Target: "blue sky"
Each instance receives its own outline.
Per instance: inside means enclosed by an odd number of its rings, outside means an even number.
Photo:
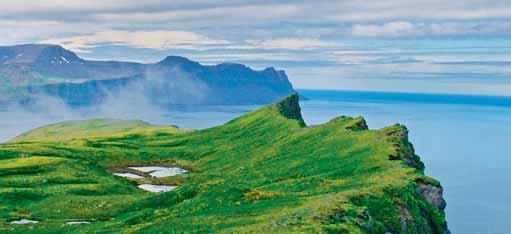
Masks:
[[[290,79],[297,88],[343,89],[482,94],[497,95],[511,95],[511,0],[487,0],[430,1],[407,0],[372,1],[354,0],[350,1],[234,0],[175,0],[171,1],[151,0],[117,0],[59,1],[55,0],[23,1],[0,0],[0,44],[41,43],[60,44],[79,53],[82,57],[93,59],[112,59],[145,62],[155,62],[169,55],[182,55],[206,64],[214,64],[224,62],[242,62],[258,69],[270,66],[286,70]]]

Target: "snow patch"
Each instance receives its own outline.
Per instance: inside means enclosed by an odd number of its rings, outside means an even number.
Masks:
[[[172,190],[178,187],[176,186],[156,185],[148,184],[147,184],[142,184],[138,186],[141,189],[151,192],[159,193],[162,192],[167,192]]]
[[[19,220],[10,222],[10,224],[34,224],[40,222],[38,221],[26,219],[21,219]]]
[[[71,222],[66,222],[66,225],[73,225],[86,224],[90,224],[90,222],[86,221],[69,221]]]
[[[187,170],[177,167],[164,167],[152,166],[149,166],[145,167],[128,167],[131,169],[147,173],[150,173],[151,176],[159,178],[165,177],[169,177],[174,176],[188,172],[187,171]]]
[[[150,176],[154,178],[170,177],[185,173],[188,171],[178,167],[172,167],[150,166],[141,166],[139,167],[127,167],[130,169],[135,170],[140,172],[149,173]],[[143,184],[139,184],[137,187],[143,190],[156,193],[164,192],[168,192],[178,187],[179,186],[165,185]],[[130,179],[142,179],[146,177],[132,173],[126,173],[116,172],[118,173],[113,173],[114,175]]]
[[[113,173],[114,175],[126,178],[139,179],[145,178],[144,177],[131,173]]]

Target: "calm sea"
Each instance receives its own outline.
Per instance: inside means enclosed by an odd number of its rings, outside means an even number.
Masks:
[[[337,115],[364,116],[370,128],[375,129],[396,123],[406,124],[410,131],[410,139],[414,145],[417,153],[425,164],[427,174],[440,180],[445,190],[445,197],[448,205],[446,209],[448,224],[453,233],[509,233],[509,217],[511,217],[511,97],[412,94],[373,92],[331,91],[302,90],[299,92],[310,100],[302,102],[303,114],[308,123],[323,123]]]
[[[301,102],[303,116],[308,124],[319,124],[341,115],[364,116],[370,128],[375,129],[397,123],[405,124],[410,129],[410,138],[426,166],[426,174],[439,179],[443,184],[448,205],[446,210],[449,227],[453,233],[508,233],[508,219],[511,215],[511,187],[511,141],[511,97],[471,96],[452,95],[343,91],[299,90],[300,94],[309,99]],[[0,111],[0,141],[5,141],[25,131],[44,124],[70,119],[101,117],[131,119],[139,119],[158,124],[175,124],[183,128],[205,128],[224,123],[231,119],[258,107],[259,106],[172,106],[168,108],[155,110],[149,106],[131,108],[127,105],[117,109],[77,112],[57,105],[43,113],[14,109]]]

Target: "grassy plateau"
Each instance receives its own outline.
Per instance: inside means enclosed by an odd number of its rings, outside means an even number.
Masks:
[[[155,126],[140,121],[96,120],[68,122],[41,127],[0,145],[0,233],[448,233],[443,210],[445,203],[441,197],[442,190],[439,182],[424,175],[424,167],[407,138],[407,129],[400,124],[377,130],[369,130],[363,118],[338,117],[322,125],[306,126],[301,116],[296,93],[277,103],[261,108],[220,126],[198,131],[182,130],[172,126]],[[167,178],[128,179],[116,176],[112,172],[129,172],[128,166],[181,166],[187,173]],[[154,184],[177,185],[176,189],[163,193],[152,193],[139,189],[136,185],[148,181]],[[20,218],[38,221],[30,224],[11,224]],[[66,222],[85,221],[90,223],[71,225]]]

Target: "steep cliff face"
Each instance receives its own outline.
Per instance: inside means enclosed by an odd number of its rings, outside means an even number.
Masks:
[[[417,176],[407,187],[392,192],[397,197],[395,205],[398,207],[398,215],[400,218],[400,228],[403,233],[435,233],[446,234],[450,233],[445,220],[444,210],[446,206],[446,202],[443,197],[443,189],[439,182],[434,179],[423,175],[425,167],[424,164],[416,154],[413,146],[409,140],[408,136],[409,130],[404,126],[396,123],[396,125],[381,129],[389,142],[391,142],[394,149],[387,159],[394,161],[400,161],[409,167],[414,168],[420,172],[421,176]],[[415,199],[414,201],[409,199]]]
[[[305,126],[305,122],[302,117],[301,113],[301,109],[298,103],[299,103],[299,97],[297,93],[293,93],[293,94],[285,98],[277,103],[276,105],[280,113],[287,118],[297,120],[300,124],[301,126]]]
[[[0,47],[0,92],[7,87],[18,89],[17,93],[25,93],[24,98],[37,98],[39,93],[60,98],[71,104],[93,104],[99,102],[109,96],[140,95],[156,103],[167,104],[262,104],[273,102],[293,92],[293,88],[284,72],[269,68],[260,71],[256,71],[241,64],[228,63],[211,66],[205,66],[185,58],[177,56],[170,56],[157,63],[151,64],[144,64],[110,61],[91,61],[82,59],[72,52],[59,46],[47,45],[21,45],[9,47]],[[11,99],[19,100],[19,94]],[[8,94],[3,91],[4,97]]]

